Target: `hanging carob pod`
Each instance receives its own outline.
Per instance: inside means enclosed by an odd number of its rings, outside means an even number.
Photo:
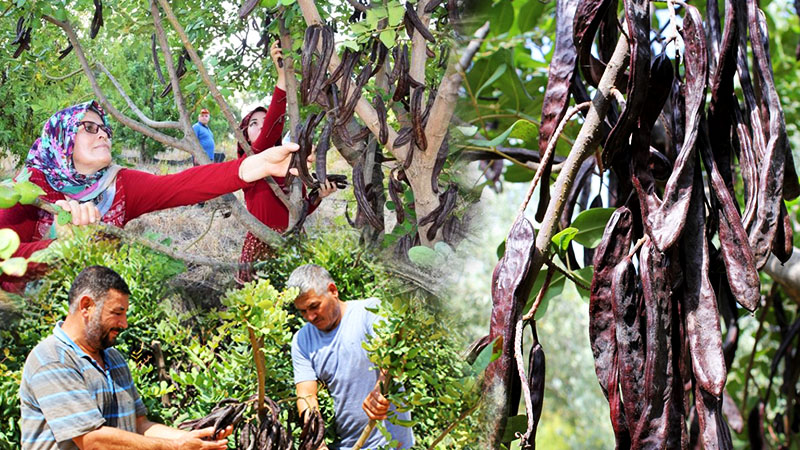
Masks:
[[[594,273],[590,289],[589,320],[589,336],[595,363],[595,369],[602,391],[609,401],[611,412],[611,418],[618,448],[628,448],[630,444],[630,435],[618,392],[618,383],[619,361],[617,357],[617,345],[615,321],[611,297],[612,281],[615,267],[626,257],[631,246],[632,232],[632,220],[629,208],[621,207],[613,213],[607,224],[601,241],[595,251],[594,260]]]
[[[705,124],[701,123],[700,137],[698,143],[705,166],[710,176],[711,191],[716,198],[720,208],[719,223],[719,235],[723,259],[725,263],[731,289],[738,302],[749,311],[754,311],[758,306],[760,299],[760,281],[752,252],[747,240],[747,235],[742,225],[740,217],[719,172],[708,143],[708,138],[705,132]]]
[[[316,159],[316,176],[318,183],[324,185],[327,180],[327,153],[330,147],[330,142],[333,125],[333,118],[328,117],[318,142],[315,153]]]
[[[625,0],[624,5],[630,48],[630,75],[628,80],[627,101],[620,117],[603,145],[602,160],[604,167],[610,167],[620,151],[624,150],[629,139],[647,102],[647,91],[650,68],[650,25],[649,2],[645,0]]]
[[[667,443],[670,439],[670,431],[676,429],[673,422],[682,418],[672,415],[674,397],[672,391],[675,385],[673,378],[671,287],[669,266],[673,263],[667,255],[659,251],[649,239],[640,249],[639,264],[643,292],[644,314],[646,321],[644,328],[645,355],[643,409],[633,436],[633,448],[668,448]]]
[[[383,146],[387,145],[388,139],[388,130],[387,113],[384,101],[379,93],[375,95],[372,103],[378,116],[378,118],[380,129],[378,137],[378,142]]]
[[[342,98],[347,100],[343,102],[343,107],[340,109],[336,124],[338,126],[345,126],[353,117],[359,99],[361,98],[363,89],[369,81],[371,72],[371,67],[369,63],[364,67],[363,67],[357,78],[352,94],[347,93],[349,96],[343,96]],[[346,73],[344,76],[350,77]]]
[[[12,56],[15,59],[19,57],[24,51],[30,49],[32,26],[25,27],[25,21],[24,16],[19,18],[16,27],[16,33],[14,41],[11,42],[10,45],[18,45]]]
[[[432,223],[426,233],[428,240],[434,240],[437,232],[444,224],[451,212],[455,209],[457,197],[457,187],[452,183],[449,188],[444,193],[439,196],[439,205],[428,214],[418,221],[418,226],[424,226]]]
[[[390,198],[395,206],[395,214],[397,219],[397,223],[403,223],[405,219],[405,213],[403,203],[400,196],[404,191],[404,187],[398,177],[398,168],[395,168],[390,171],[388,189]]]
[[[444,167],[447,157],[449,154],[449,142],[450,136],[448,131],[445,136],[439,149],[435,160],[431,178],[431,188],[434,193],[439,193],[439,177]]]
[[[185,48],[180,55],[175,69],[176,75],[179,79],[187,72],[186,61],[189,57],[188,51]],[[166,84],[166,86],[159,96],[162,98],[167,96],[172,90],[172,82]]]
[[[762,83],[763,97],[768,108],[769,120],[769,130],[764,157],[760,160],[758,206],[753,225],[749,232],[749,240],[755,262],[756,268],[760,269],[766,264],[778,226],[778,220],[780,216],[780,204],[783,200],[783,186],[785,158],[788,146],[784,117],[777,91],[774,83],[769,51],[766,20],[762,11],[758,9],[754,0],[748,0],[748,21],[752,47],[756,62],[756,70]]]
[[[154,32],[151,36],[151,52],[156,72],[160,82],[163,84],[167,84],[162,71],[158,57],[158,54],[156,48],[156,37]]]
[[[491,342],[500,336],[502,343],[502,355],[487,367],[484,378],[484,395],[495,407],[495,412],[489,415],[490,424],[490,442],[493,449],[498,446],[505,429],[508,417],[516,415],[519,402],[521,385],[514,357],[514,346],[517,322],[520,318],[538,272],[530,269],[535,250],[535,236],[533,226],[523,215],[518,215],[507,237],[504,254],[495,267],[492,278],[492,309],[489,338]]]
[[[312,64],[312,76],[308,87],[307,100],[311,102],[325,99],[323,88],[325,80],[325,75],[335,47],[334,31],[326,25],[321,27],[319,40],[321,40],[322,50],[316,64]],[[313,47],[312,51],[317,49]]]
[[[535,450],[535,438],[536,432],[540,419],[543,405],[545,381],[545,354],[538,338],[535,321],[531,321],[531,326],[533,341],[529,354],[527,386],[529,390],[531,399],[531,411],[529,414],[529,421],[526,433],[522,436],[520,447],[524,450]]]
[[[371,78],[375,76],[381,69],[385,63],[386,57],[388,54],[388,49],[383,43],[380,39],[376,39],[372,38],[372,48],[369,61],[374,67],[369,77]]]
[[[322,33],[322,25],[318,24],[313,24],[306,28],[303,42],[301,62],[302,64],[302,78],[300,86],[301,99],[302,105],[308,105],[312,99],[309,97],[312,79],[318,70],[325,71],[325,67],[320,68],[313,65],[313,55],[317,48],[318,42]]]
[[[713,289],[708,278],[709,256],[705,225],[703,190],[698,188],[692,190],[692,197],[685,230],[680,240],[681,259],[684,277],[683,297],[681,303],[681,310],[684,317],[685,328],[694,379],[695,410],[699,420],[700,438],[705,448],[724,449],[730,448],[730,432],[721,412],[723,389],[725,385],[727,372],[725,364],[719,320],[719,313]],[[695,186],[702,186],[699,163],[695,168]]]
[[[364,154],[359,158],[353,167],[353,183],[354,193],[358,207],[358,211],[363,214],[369,224],[375,229],[380,230],[384,230],[384,224],[372,208],[372,204],[368,195],[368,190],[364,180],[363,167],[366,160],[366,149]]]
[[[424,131],[422,104],[422,99],[424,92],[424,87],[419,87],[414,89],[411,98],[410,109],[409,113],[411,117],[412,127],[412,134],[415,145],[423,151],[427,150],[427,138]]]
[[[694,162],[696,158],[695,146],[706,93],[707,67],[707,51],[705,43],[705,34],[702,28],[702,18],[698,10],[691,5],[687,5],[684,21],[683,36],[685,51],[686,82],[682,89],[685,102],[685,133],[674,168],[667,182],[662,200],[656,195],[654,183],[642,188],[635,179],[646,231],[660,251],[665,251],[674,244],[682,233],[691,198],[694,181]]]
[[[613,5],[616,12],[616,2],[611,0],[591,0],[589,1],[582,1],[578,3],[573,24],[574,34],[574,43],[577,50],[577,56],[580,68],[587,82],[593,87],[597,87],[604,69],[601,63],[594,58],[591,53],[593,42],[601,23],[608,13],[609,8]]]
[[[416,11],[413,4],[407,1],[405,5],[406,9],[404,18],[416,31],[420,33],[423,38],[434,44],[437,43],[433,35],[427,27],[423,24]],[[413,33],[409,31],[409,38],[413,38]]]
[[[96,37],[104,23],[103,20],[103,8],[101,0],[93,0],[94,5],[95,9],[91,23],[90,32],[90,38],[93,39]]]
[[[307,188],[313,186],[315,182],[308,170],[308,159],[311,154],[313,146],[312,142],[314,131],[316,127],[325,115],[323,111],[309,115],[303,124],[298,124],[298,141],[299,149],[292,154],[288,170],[286,175],[285,184],[290,185],[294,175],[289,172],[292,168],[297,169],[298,177]]]
[[[548,73],[548,79],[543,101],[538,143],[540,154],[544,154],[549,143],[558,125],[564,117],[569,106],[570,94],[570,81],[575,68],[577,55],[573,37],[573,26],[578,0],[558,0],[556,7],[556,42]],[[538,206],[535,217],[538,222],[542,221],[550,200],[549,182],[552,164],[551,158],[546,165],[542,174],[542,182],[539,186],[540,190]]]

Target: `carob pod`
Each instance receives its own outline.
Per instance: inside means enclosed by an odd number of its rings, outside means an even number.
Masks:
[[[620,151],[625,149],[630,136],[647,102],[647,90],[650,67],[650,25],[649,2],[645,0],[625,0],[624,7],[630,47],[630,73],[627,91],[627,102],[618,121],[612,129],[603,147],[602,158],[604,167],[610,167]]]
[[[321,27],[319,32],[322,43],[322,51],[316,65],[312,66],[313,73],[309,84],[307,98],[309,102],[314,101],[319,97],[325,98],[322,90],[325,79],[325,75],[332,55],[334,51],[335,43],[333,30],[326,25]],[[312,53],[317,49],[312,47]]]
[[[395,168],[390,171],[388,189],[390,197],[395,206],[395,212],[398,223],[403,223],[405,219],[405,213],[403,203],[400,197],[404,190],[404,187],[397,177],[398,168]]]
[[[489,337],[490,341],[502,336],[502,353],[498,359],[489,364],[485,372],[483,389],[488,398],[499,399],[497,413],[491,416],[490,433],[490,444],[496,447],[503,435],[508,417],[516,415],[521,387],[514,357],[514,346],[516,323],[520,319],[538,271],[530,270],[535,250],[535,233],[532,225],[523,215],[519,215],[515,220],[507,237],[504,254],[495,267],[492,278],[492,297],[493,303]]]
[[[619,264],[615,267],[611,276],[611,303],[615,325],[615,334],[617,342],[617,356],[619,363],[619,382],[628,429],[636,431],[637,421],[642,415],[644,407],[644,370],[645,366],[643,326],[639,312],[642,294],[638,286],[637,274],[630,256],[626,255]]]
[[[734,96],[734,85],[733,80],[737,65],[737,48],[738,36],[737,15],[745,12],[734,7],[732,0],[727,0],[725,11],[725,25],[716,68],[710,81],[711,98],[709,109],[708,119],[710,140],[713,154],[726,187],[735,201],[733,186],[733,175],[731,171],[731,155],[733,151],[731,143],[732,112],[734,108],[738,108],[738,102]]]
[[[573,39],[573,26],[578,0],[558,0],[556,7],[556,31],[555,46],[548,71],[548,79],[543,101],[538,143],[540,155],[543,155],[557,127],[564,117],[569,106],[570,94],[570,83],[576,64],[577,53]],[[540,186],[539,202],[536,214],[536,220],[541,222],[550,200],[549,183],[553,159],[549,159],[542,173],[542,182]]]
[[[327,153],[330,146],[330,140],[333,124],[333,120],[329,117],[327,120],[319,139],[319,142],[316,148],[316,177],[319,184],[325,184],[327,180],[327,170],[326,166],[327,162]]]
[[[630,210],[622,206],[613,213],[607,224],[602,238],[594,254],[594,272],[590,288],[589,321],[589,336],[595,363],[595,369],[601,389],[608,400],[611,408],[612,420],[618,448],[623,448],[631,442],[623,410],[619,402],[618,387],[618,368],[616,330],[611,298],[611,286],[614,269],[627,255],[632,241],[632,219]]]
[[[58,59],[60,60],[66,57],[73,49],[73,48],[72,44],[68,44],[68,46],[63,50],[59,52],[59,56]]]
[[[639,254],[639,263],[646,321],[645,329],[644,406],[636,428],[633,434],[633,448],[666,448],[672,426],[671,417],[674,384],[673,380],[671,283],[669,279],[671,261],[666,254],[661,253],[652,242],[648,241],[642,247]]]
[[[370,224],[373,227],[378,230],[384,230],[384,225],[382,221],[377,215],[373,209],[370,201],[368,197],[363,174],[363,166],[365,161],[366,151],[363,156],[359,158],[353,168],[353,182],[354,192],[359,211],[363,213],[366,219]]]
[[[766,415],[764,401],[763,403],[760,399],[753,408],[748,416],[748,439],[751,450],[760,450],[768,448],[768,447],[765,435],[764,424]]]
[[[90,33],[90,38],[93,39],[96,37],[100,29],[103,25],[103,8],[101,0],[93,0],[95,11],[91,22]]]
[[[535,321],[531,323],[533,339],[533,343],[529,353],[528,366],[528,376],[527,383],[531,394],[532,416],[533,422],[530,434],[526,433],[523,437],[521,443],[521,449],[531,450],[535,450],[535,435],[540,419],[543,405],[545,381],[545,354],[538,338]]]
[[[412,137],[412,131],[411,127],[402,127],[398,132],[394,142],[393,143],[393,147],[396,148],[403,146],[407,144],[411,141]]]
[[[368,83],[371,72],[371,67],[368,63],[362,70],[356,80],[352,95],[349,98],[343,97],[347,99],[343,108],[339,110],[339,116],[337,120],[337,126],[345,126],[350,120],[353,117],[358,100],[361,98],[363,88]]]
[[[701,439],[705,448],[729,448],[730,432],[722,417],[721,408],[722,398],[727,372],[725,365],[717,304],[708,276],[709,258],[705,227],[704,201],[702,189],[693,189],[692,197],[685,230],[680,240],[682,264],[685,282],[681,307],[684,317],[692,370],[695,380],[695,407],[699,423]],[[699,165],[695,169],[695,182],[698,187],[702,184]]]
[[[686,54],[685,62],[686,82],[684,86],[685,112],[686,121],[684,138],[672,173],[667,182],[662,200],[658,198],[653,184],[645,187],[645,192],[639,191],[641,208],[646,231],[660,251],[665,251],[675,243],[683,230],[694,183],[694,162],[696,158],[695,148],[706,92],[707,51],[700,13],[695,7],[687,4],[683,32]]]
[[[706,169],[710,174],[711,190],[718,200],[721,210],[719,218],[719,234],[722,253],[731,289],[738,302],[749,311],[754,311],[757,307],[760,300],[760,282],[753,255],[738,213],[721,176],[708,144],[705,132],[701,129],[698,144]]]
[[[12,56],[15,59],[19,57],[23,51],[30,49],[32,26],[25,27],[24,24],[24,16],[19,18],[17,23],[15,40],[9,45],[19,45]]]
[[[783,185],[785,157],[788,145],[783,112],[774,82],[769,52],[766,20],[762,11],[758,9],[754,0],[748,0],[748,18],[752,46],[765,99],[768,106],[769,130],[765,156],[760,160],[758,206],[753,226],[749,231],[749,240],[755,262],[756,268],[762,268],[766,263],[778,225]]]
[[[388,134],[387,113],[385,105],[383,99],[380,94],[375,94],[373,101],[373,106],[378,116],[378,118],[380,129],[378,137],[378,142],[383,146],[387,145],[388,139]]]
[[[156,37],[154,32],[151,36],[151,52],[154,64],[159,81],[163,84],[167,83],[165,79],[159,62],[158,55],[156,48]]]
[[[298,446],[298,450],[315,450],[323,444],[325,430],[324,421],[318,409],[314,408],[312,411],[308,409],[304,412],[302,429]]]
[[[578,3],[573,24],[574,34],[574,41],[577,53],[580,68],[587,82],[596,88],[603,73],[597,71],[597,64],[592,64],[593,57],[591,53],[595,35],[602,21],[607,15],[609,8],[612,4],[612,0],[591,0],[589,1],[582,1]]]
[[[450,135],[449,137],[449,130],[445,135],[437,154],[432,172],[431,183],[432,192],[439,194],[439,189],[438,180],[446,161],[446,159],[449,154],[449,143]]]
[[[317,44],[321,35],[322,27],[320,24],[313,24],[306,28],[303,41],[302,54],[301,60],[302,64],[302,78],[300,86],[301,99],[302,105],[308,105],[312,99],[310,96],[311,82],[315,72],[315,68],[313,64],[313,55],[317,47]],[[326,68],[316,68],[323,71]]]
[[[412,124],[413,139],[417,147],[424,151],[427,149],[427,136],[426,138],[423,122],[422,99],[424,92],[424,88],[422,87],[414,89],[411,98],[410,113]]]
[[[388,49],[383,43],[380,39],[373,39],[373,44],[372,51],[370,57],[370,63],[374,65],[374,68],[370,74],[370,78],[376,75],[381,69],[384,66],[386,57],[388,54]]]
[[[780,214],[777,231],[773,243],[772,252],[782,264],[787,262],[790,258],[793,252],[793,233],[792,222],[785,205],[781,201],[780,208]]]
[[[421,34],[423,38],[429,41],[434,44],[436,43],[435,39],[433,35],[430,31],[422,22],[412,4],[410,2],[406,2],[405,6],[406,8],[406,12],[404,18],[407,18],[408,22],[412,25],[414,29]],[[413,38],[412,34],[410,32],[408,37]]]
[[[424,10],[423,10],[425,14],[429,14],[433,12],[442,2],[444,0],[430,0],[425,6]]]

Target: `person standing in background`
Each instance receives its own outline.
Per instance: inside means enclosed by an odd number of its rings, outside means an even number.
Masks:
[[[198,122],[193,125],[193,129],[200,143],[207,155],[210,161],[214,163],[214,154],[215,146],[213,134],[208,126],[210,119],[209,109],[203,108],[198,117]]]

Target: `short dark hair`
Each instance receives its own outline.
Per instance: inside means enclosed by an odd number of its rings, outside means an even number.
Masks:
[[[129,296],[130,292],[129,288],[127,284],[117,272],[105,266],[94,265],[86,268],[77,275],[70,289],[68,297],[70,312],[77,308],[78,301],[82,296],[86,295],[92,298],[96,304],[102,304],[108,292],[112,289]]]

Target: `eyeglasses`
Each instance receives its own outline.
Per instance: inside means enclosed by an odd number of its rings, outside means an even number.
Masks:
[[[83,126],[86,131],[91,134],[97,134],[101,128],[107,135],[110,140],[113,133],[110,127],[105,125],[90,121],[82,121],[77,125]]]

